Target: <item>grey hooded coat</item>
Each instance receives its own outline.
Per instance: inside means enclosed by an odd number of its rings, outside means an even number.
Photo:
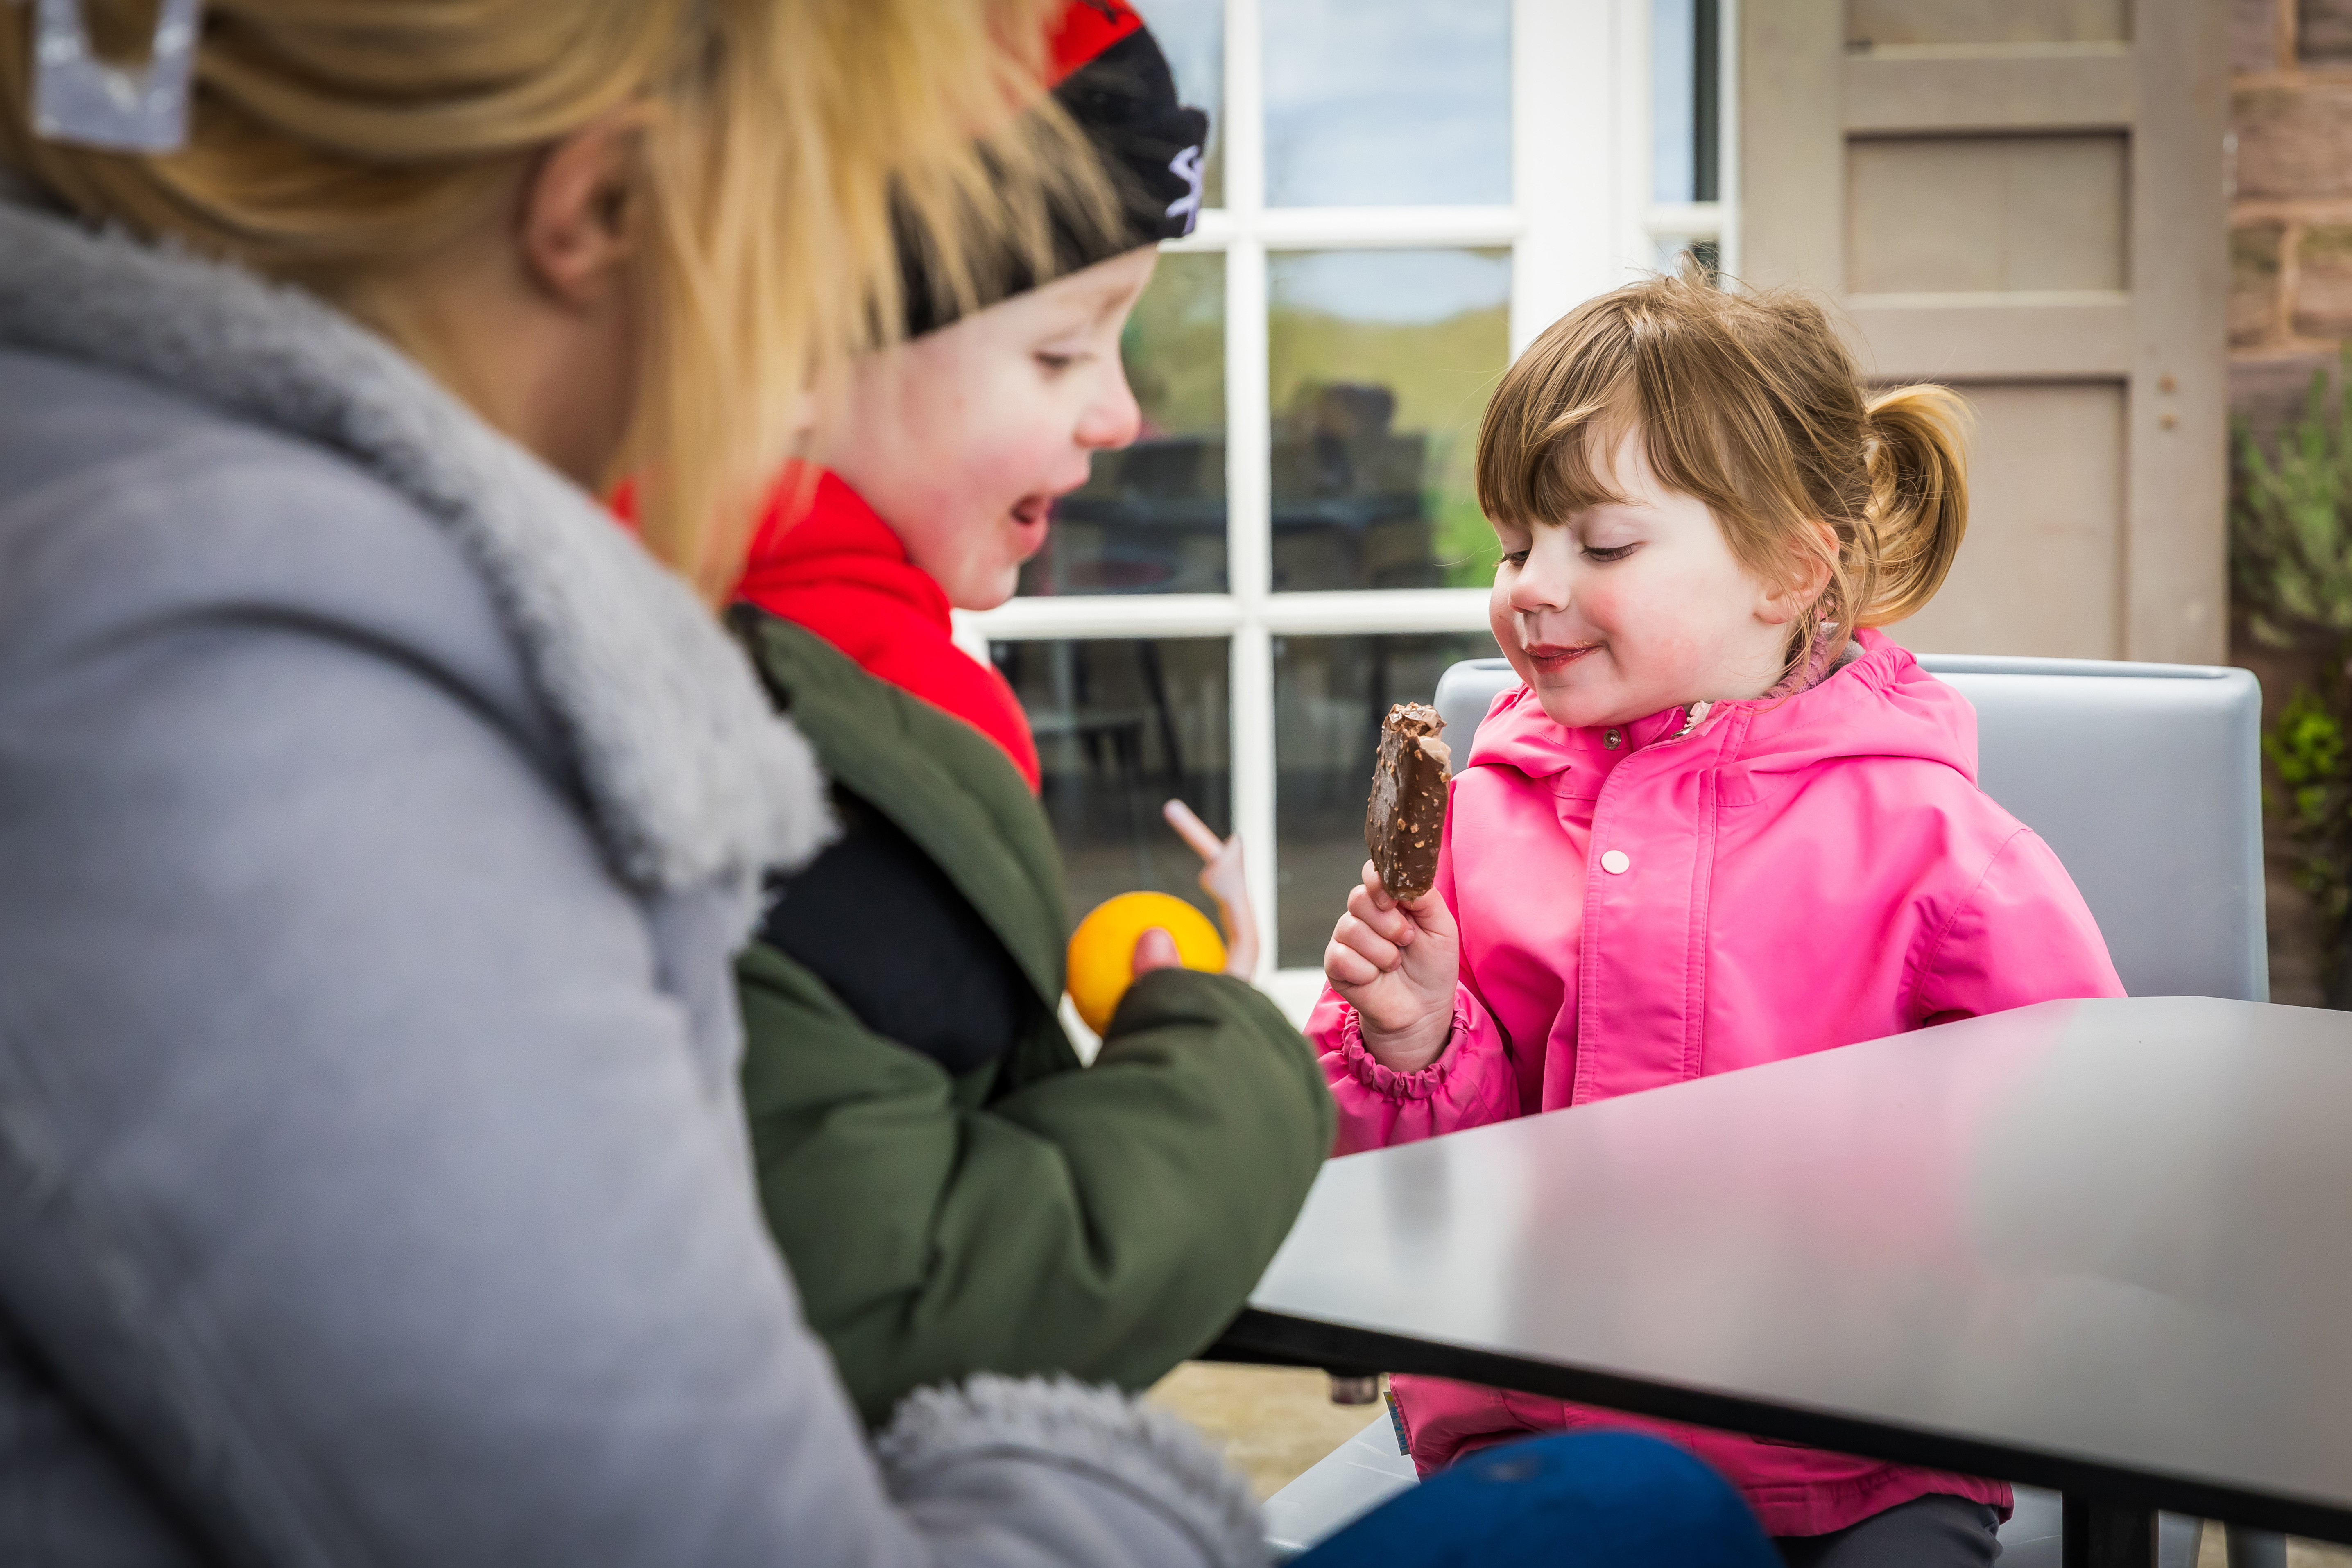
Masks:
[[[572,487],[483,426],[383,342],[312,300],[226,268],[97,234],[0,196],[0,1563],[368,1564],[1224,1563],[1255,1557],[1254,1510],[1237,1484],[1183,1431],[1108,1392],[996,1379],[917,1396],[870,1448],[763,1230],[745,1161],[729,956],[748,933],[761,867],[805,858],[827,831],[815,767],[708,615]]]

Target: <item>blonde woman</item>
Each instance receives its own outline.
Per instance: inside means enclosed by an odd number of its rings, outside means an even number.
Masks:
[[[970,143],[1038,94],[1038,0],[211,0],[0,3],[0,1563],[163,1565],[1225,1564],[1262,1559],[1248,1495],[1191,1436],[1108,1391],[991,1378],[912,1394],[870,1447],[762,1231],[745,1152],[729,956],[751,929],[761,868],[804,861],[829,830],[810,755],[685,582],[732,582],[752,505],[863,322],[900,319],[893,237],[919,240],[946,306],[973,299],[955,236],[1051,255],[1040,195],[1055,127]],[[1753,1566],[1766,1549],[1730,1492],[1689,1458],[1610,1436],[1419,1494],[1312,1556],[1318,1568],[1447,1557],[1460,1521],[1487,1562],[1559,1538],[1547,1561]],[[657,563],[589,500],[625,463]]]
[[[890,188],[917,219],[981,188],[969,135],[1023,91],[1043,8],[1032,0],[239,0],[157,6],[45,0],[0,17],[0,1562],[124,1563],[1205,1563],[1254,1555],[1254,1510],[1205,1450],[1113,1394],[1004,1381],[917,1397],[871,1449],[763,1232],[747,1171],[729,955],[751,929],[761,867],[803,860],[829,830],[817,773],[697,595],[601,515],[590,497],[625,456],[644,480],[648,538],[683,574],[732,577],[730,541],[855,321],[893,319]],[[150,113],[193,58],[192,114]]]

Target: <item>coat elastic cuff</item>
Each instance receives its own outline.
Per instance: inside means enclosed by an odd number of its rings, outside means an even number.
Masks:
[[[1458,991],[1447,1045],[1431,1064],[1411,1074],[1401,1074],[1376,1060],[1362,1040],[1360,1016],[1351,1006],[1347,1009],[1340,1027],[1341,1061],[1360,1085],[1392,1100],[1403,1101],[1433,1098],[1447,1081],[1458,1058],[1457,1047],[1469,1035],[1471,1023]]]
[[[981,1373],[958,1385],[920,1389],[902,1401],[875,1445],[890,1491],[902,1501],[912,1501],[961,1466],[1015,1460],[1088,1477],[1154,1511],[1193,1543],[1208,1564],[1240,1565],[1264,1563],[1263,1515],[1248,1487],[1193,1430],[1181,1420],[1113,1387],[1085,1384],[1066,1376],[1022,1379]]]

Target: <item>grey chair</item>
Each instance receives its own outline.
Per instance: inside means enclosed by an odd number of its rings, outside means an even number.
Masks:
[[[1980,787],[2049,843],[2075,880],[2100,927],[2126,989],[2136,994],[2196,994],[2267,1002],[2259,765],[2260,688],[2249,671],[2203,667],[1928,654],[1920,663],[1965,694],[1978,711]],[[1280,1552],[1297,1552],[1413,1480],[1384,1416],[1267,1502],[1269,1542]],[[1506,659],[1457,662],[1442,676],[1433,698],[1456,757],[1463,760],[1494,697],[1518,683]],[[2003,1568],[2056,1568],[2062,1554],[2062,1506],[2056,1493],[2019,1487],[2016,1514],[2001,1531]],[[2284,1568],[2284,1542],[2265,1532],[2229,1531],[2231,1568]],[[2161,1568],[2190,1568],[2198,1553],[2200,1521],[2166,1514],[2158,1530]]]
[[[2186,666],[1927,654],[1920,664],[1966,695],[1979,711],[1979,785],[2050,844],[2074,879],[2100,926],[2127,991],[2135,994],[2198,994],[2260,1002],[2268,1000],[2261,831],[2258,682],[2245,670]],[[1434,701],[1459,757],[1496,695],[1518,682],[1500,658],[1457,662],[1440,678]]]

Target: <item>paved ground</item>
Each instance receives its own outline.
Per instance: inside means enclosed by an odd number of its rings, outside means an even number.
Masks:
[[[1247,1476],[1261,1499],[1271,1495],[1354,1435],[1382,1409],[1379,1406],[1336,1406],[1329,1402],[1326,1376],[1315,1371],[1188,1362],[1153,1388],[1150,1399],[1181,1415],[1225,1448],[1227,1460]],[[2352,1549],[2297,1541],[2290,1543],[2288,1568],[2352,1568]],[[2207,1530],[2197,1568],[2228,1568],[2221,1531]]]
[[[1271,1495],[1356,1434],[1384,1408],[1380,1405],[1335,1406],[1328,1399],[1328,1377],[1316,1370],[1187,1362],[1152,1389],[1149,1397],[1180,1415],[1224,1447],[1228,1462],[1246,1475],[1261,1499]]]

